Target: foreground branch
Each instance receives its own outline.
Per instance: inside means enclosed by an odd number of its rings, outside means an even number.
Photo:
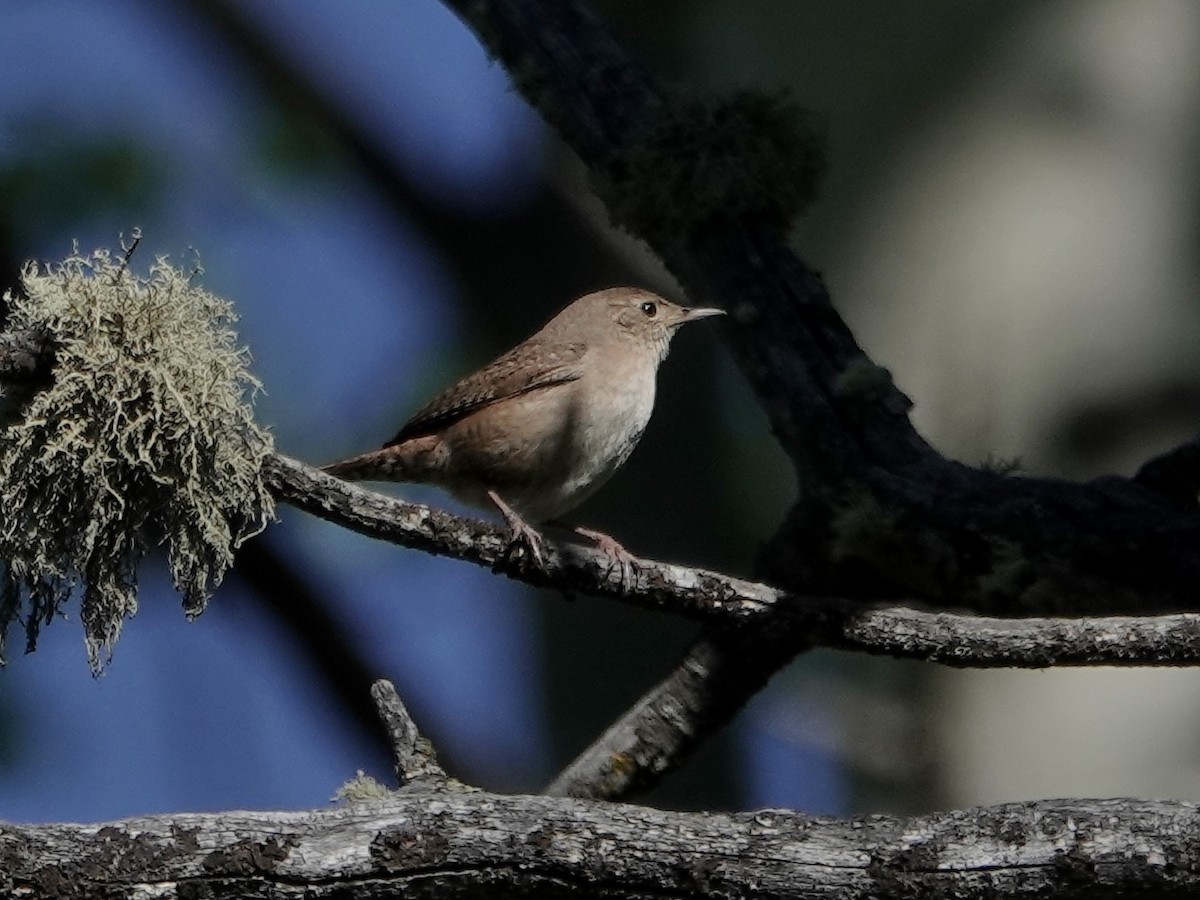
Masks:
[[[1200,816],[1191,804],[1126,800],[1024,803],[907,819],[879,816],[842,822],[777,810],[735,815],[676,813],[623,805],[476,792],[404,791],[387,800],[307,812],[246,812],[145,817],[97,825],[0,826],[0,892],[7,896],[203,897],[448,897],[494,895],[655,898],[706,895],[787,898],[955,896],[961,898],[996,898],[1045,892],[1064,899],[1180,895],[1200,892]]]

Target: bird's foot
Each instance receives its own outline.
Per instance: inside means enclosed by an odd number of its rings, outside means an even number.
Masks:
[[[615,568],[619,569],[620,585],[623,591],[629,591],[634,587],[638,566],[637,558],[623,547],[617,540],[602,532],[577,526],[573,530],[578,534],[594,542],[595,548],[609,560],[609,573]]]
[[[493,491],[488,490],[488,497],[501,513],[511,532],[507,553],[511,555],[517,548],[526,550],[530,558],[537,566],[544,568],[543,538],[541,534],[529,524]]]

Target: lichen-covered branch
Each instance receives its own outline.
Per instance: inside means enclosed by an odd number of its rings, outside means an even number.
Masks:
[[[0,334],[0,396],[7,385],[24,383],[34,379],[40,369],[45,370],[44,361],[51,351],[51,344],[47,332],[35,329],[28,329]]]
[[[16,378],[29,377],[33,344],[53,342],[54,366],[48,377],[7,409],[0,429],[0,651],[11,623],[23,623],[28,648],[76,589],[92,669],[102,667],[125,621],[137,608],[137,566],[153,543],[164,545],[172,579],[189,614],[198,615],[232,563],[234,550],[273,519],[273,504],[261,481],[262,462],[272,449],[272,435],[255,422],[251,406],[258,383],[248,369],[248,354],[237,344],[232,304],[194,283],[195,270],[184,271],[159,258],[142,277],[128,267],[138,235],[117,255],[101,249],[48,265],[26,264],[19,293],[4,293],[14,336],[2,344],[4,359],[16,362]]]
[[[1200,889],[1200,816],[1191,804],[1126,800],[1033,802],[903,819],[881,815],[852,820],[819,819],[780,809],[732,815],[669,812],[633,806],[553,798],[421,790],[401,792],[386,799],[306,812],[244,812],[147,817],[94,825],[0,825],[0,895],[29,897],[156,897],[161,896],[354,898],[503,896],[636,898],[693,897],[699,895],[775,898],[897,898],[953,896],[965,900],[1041,895],[1092,900],[1136,896],[1194,896]]]
[[[1183,614],[1154,617],[1044,618],[1015,619],[974,616],[908,608],[889,602],[818,596],[798,596],[774,587],[697,568],[640,558],[630,579],[613,569],[604,555],[583,544],[551,544],[545,568],[539,569],[521,557],[508,555],[506,533],[496,526],[388,497],[332,477],[276,452],[267,458],[264,478],[277,499],[373,537],[479,564],[535,585],[613,597],[647,608],[668,611],[725,626],[756,626],[769,615],[783,618],[798,647],[816,645],[936,661],[959,666],[1041,666],[1071,664],[1187,664],[1200,658],[1194,615]],[[52,348],[42,333],[0,334],[0,367],[19,364],[24,372],[41,377]],[[1191,446],[1186,445],[1170,458],[1186,458]]]

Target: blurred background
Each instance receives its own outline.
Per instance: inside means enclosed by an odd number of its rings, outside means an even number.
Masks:
[[[318,464],[380,445],[428,395],[524,337],[578,293],[623,282],[679,293],[639,244],[611,230],[580,169],[438,0],[273,3],[266,0],[0,0],[0,286],[16,286],[19,263],[117,243],[137,225],[145,236],[134,265],[198,250],[207,287],[234,300],[265,391],[257,407],[284,452]],[[796,249],[821,270],[860,340],[913,399],[918,425],[943,451],[969,462],[1019,459],[1024,471],[1079,477],[1132,471],[1142,459],[1194,434],[1199,406],[1200,7],[1189,0],[931,0],[915,5],[804,0],[591,0],[620,37],[666,82],[711,91],[785,88],[826,123],[830,168],[821,199],[795,231]],[[370,541],[281,507],[281,522],[247,547],[203,617],[186,623],[158,559],[146,561],[141,604],[103,677],[90,677],[77,621],[55,622],[28,656],[15,632],[0,680],[0,820],[96,820],[144,812],[319,806],[359,768],[388,781],[388,751],[366,696],[372,678],[391,677],[455,776],[493,790],[536,790],[672,665],[696,628],[605,601],[535,592],[477,568]],[[1036,797],[1130,795],[1200,799],[1200,673],[1184,671],[965,672],[822,652],[801,658],[648,801],[681,808],[797,807],[814,813],[903,812]],[[635,552],[747,574],[796,490],[788,466],[712,328],[681,336],[661,373],[657,414],[631,463],[574,518],[614,534]],[[434,491],[401,486],[398,495],[451,506]]]

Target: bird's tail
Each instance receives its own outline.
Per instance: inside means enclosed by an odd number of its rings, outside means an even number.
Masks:
[[[322,467],[325,473],[350,481],[370,480],[393,481],[407,481],[403,457],[389,448],[385,448],[357,455]]]
[[[436,435],[426,435],[362,454],[321,467],[324,472],[351,481],[370,480],[400,482],[412,482],[437,481],[439,470],[444,466],[447,453],[445,446]]]

